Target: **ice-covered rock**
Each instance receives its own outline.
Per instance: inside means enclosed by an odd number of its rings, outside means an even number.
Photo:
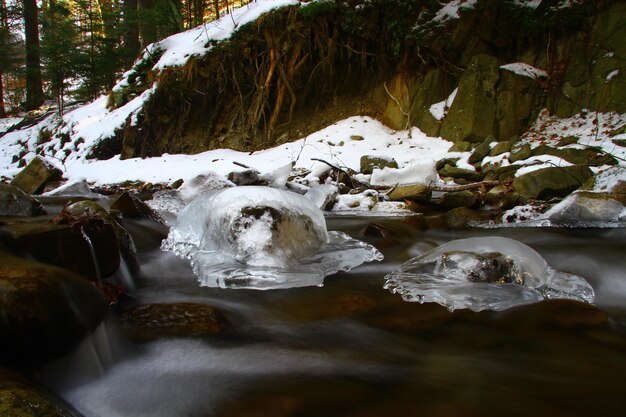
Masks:
[[[465,308],[477,311],[489,309],[498,311],[547,299],[559,298],[570,299],[591,303],[595,299],[592,287],[581,277],[552,269],[538,253],[527,245],[512,239],[499,237],[481,237],[456,240],[444,244],[404,263],[400,269],[386,276],[385,288],[402,295],[404,300],[414,302],[435,302],[451,310]]]
[[[179,213],[177,224],[171,228],[167,239],[163,241],[162,248],[189,259],[202,286],[234,288],[252,288],[261,289],[321,285],[325,276],[343,270],[348,270],[365,262],[382,259],[382,255],[373,247],[339,232],[327,232],[323,213],[307,198],[291,192],[267,187],[248,186],[214,191],[197,198]]]

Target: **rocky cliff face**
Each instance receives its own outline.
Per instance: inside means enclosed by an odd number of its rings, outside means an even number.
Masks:
[[[584,110],[626,113],[626,4],[622,1],[569,1],[545,0],[533,8],[521,1],[454,0],[444,5],[430,1],[334,1],[326,0],[280,9],[240,28],[230,41],[216,44],[206,56],[190,59],[185,66],[152,73],[146,63],[135,68],[139,78],[156,78],[158,88],[137,119],[116,136],[126,157],[197,151],[225,147],[252,150],[295,139],[351,114],[369,114],[398,129],[414,124],[427,133],[455,141],[478,142],[491,135],[502,142],[524,132],[542,108],[564,118]],[[111,96],[111,106],[124,104],[126,93],[142,90],[132,83]]]

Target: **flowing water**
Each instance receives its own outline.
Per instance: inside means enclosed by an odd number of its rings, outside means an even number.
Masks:
[[[515,416],[540,415],[621,416],[624,412],[622,397],[626,382],[626,229],[475,229],[470,231],[420,230],[409,219],[391,218],[328,217],[328,230],[339,230],[375,246],[383,252],[385,261],[366,264],[347,272],[326,277],[324,286],[263,291],[201,287],[188,262],[158,248],[167,231],[148,223],[135,222],[128,225],[140,253],[142,273],[135,281],[132,296],[135,303],[204,303],[218,308],[232,324],[232,330],[220,335],[200,337],[168,337],[142,342],[115,328],[115,317],[72,355],[57,364],[44,375],[47,384],[86,416],[273,416]],[[497,312],[449,311],[436,304],[408,303],[383,288],[385,275],[397,269],[405,261],[453,239],[498,235],[518,240],[535,249],[551,267],[585,277],[595,290],[597,308],[575,301],[550,301]]]

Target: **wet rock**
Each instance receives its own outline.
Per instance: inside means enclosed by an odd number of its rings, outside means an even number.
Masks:
[[[187,337],[214,336],[229,330],[231,326],[224,316],[216,309],[208,305],[188,303],[176,303],[174,304],[148,304],[137,307],[123,314],[122,322],[131,337],[141,339],[154,339],[164,337]]]
[[[127,192],[125,192],[115,199],[115,200],[111,205],[111,209],[120,211],[124,217],[136,219],[148,219],[158,223],[165,224],[165,222],[161,216],[145,203],[135,196]]]
[[[66,353],[101,322],[107,313],[107,303],[97,288],[84,279],[70,271],[53,266],[19,258],[0,252],[0,360],[8,365],[26,367],[35,366],[59,357]]]
[[[137,258],[137,252],[132,238],[128,231],[106,211],[103,207],[92,201],[86,200],[71,204],[65,207],[60,216],[65,218],[63,221],[71,223],[81,223],[93,219],[97,219],[103,223],[112,227],[116,238],[119,251],[130,271],[134,273],[139,270],[139,264]]]
[[[516,149],[512,149],[511,153],[509,157],[509,162],[513,163],[527,159],[532,156],[532,150],[529,144],[523,144],[523,145]]]
[[[565,167],[552,167],[540,169],[517,177],[513,182],[513,186],[523,199],[548,199],[554,197],[561,197],[565,196],[579,187],[587,180],[593,176],[593,173],[589,167],[573,165]]]
[[[514,207],[519,197],[518,193],[512,192],[507,186],[499,185],[494,187],[490,190],[484,195],[484,203],[489,206],[496,208],[500,210],[504,210]]]
[[[593,224],[604,223],[614,223],[626,221],[626,207],[620,202],[611,198],[606,194],[580,191],[573,193],[562,202],[550,209],[546,215],[552,222],[575,225],[589,223]]]
[[[89,278],[95,281],[99,275],[105,277],[113,275],[119,267],[119,249],[114,231],[111,226],[98,221],[91,221],[73,225],[69,224],[60,224],[48,219],[39,221],[15,223],[4,227],[10,233],[14,242],[19,249],[41,262],[62,267]],[[94,252],[98,267],[97,271],[92,254],[92,247]]]
[[[422,203],[426,203],[430,201],[432,194],[432,192],[428,186],[421,184],[398,184],[388,195],[389,199],[393,201],[397,201],[408,200]]]
[[[237,171],[230,172],[227,177],[229,181],[239,186],[260,184],[261,180],[259,174],[256,170],[250,169],[245,170],[237,172]]]
[[[374,169],[382,169],[387,167],[397,169],[398,165],[394,159],[381,156],[367,155],[363,155],[360,159],[360,172],[364,174],[371,174]]]
[[[458,207],[447,212],[445,216],[445,224],[449,229],[460,230],[476,226],[483,223],[490,221],[493,217],[484,215],[478,211],[463,207]]]
[[[14,371],[0,367],[0,415],[10,417],[31,417],[35,416],[48,417],[61,417],[78,416],[77,412],[71,409],[63,401],[25,377]]]
[[[45,215],[46,212],[41,203],[37,200],[24,192],[19,188],[0,183],[0,216],[30,216]]]
[[[27,194],[40,194],[47,183],[60,180],[62,176],[62,172],[41,158],[36,156],[23,170],[19,172],[11,182],[11,185],[19,188]]]

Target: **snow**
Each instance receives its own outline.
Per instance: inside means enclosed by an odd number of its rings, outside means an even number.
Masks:
[[[462,9],[473,9],[478,1],[476,0],[453,0],[446,4],[438,11],[433,19],[433,21],[442,23],[447,21],[456,19],[460,18],[460,13],[458,12]]]
[[[615,70],[611,72],[606,76],[606,83],[607,83],[611,82],[614,78],[618,76],[620,72],[618,71],[620,70]]]
[[[18,118],[13,117],[15,118],[0,118],[0,134],[4,133],[14,125],[18,123],[24,119],[17,117]]]
[[[230,15],[226,15],[217,20],[171,36],[155,44],[160,49],[165,51],[152,69],[162,70],[168,67],[184,65],[192,56],[205,54],[210,48],[210,41],[222,41],[229,38],[236,29],[255,20],[263,14],[280,7],[299,4],[298,0],[254,0],[256,1],[233,11]]]
[[[451,107],[454,100],[458,91],[458,86],[448,97],[446,100],[436,103],[430,106],[429,111],[433,117],[437,120],[443,120],[445,117],[449,108]]]
[[[525,63],[519,62],[511,63],[500,66],[501,69],[507,70],[512,72],[518,75],[525,76],[533,79],[546,78],[548,77],[548,73],[544,70],[535,67]]]
[[[541,169],[551,167],[558,167],[571,166],[571,163],[561,158],[555,156],[549,155],[538,155],[516,163],[518,165],[526,165],[517,171],[515,175],[517,177]]]
[[[428,185],[435,182],[437,178],[436,163],[436,159],[426,160],[422,159],[409,161],[404,167],[398,169],[386,167],[382,169],[374,169],[372,173],[370,183],[371,185],[392,186],[399,184],[419,184]]]
[[[544,0],[512,0],[515,5],[534,9],[538,7],[542,2]]]

